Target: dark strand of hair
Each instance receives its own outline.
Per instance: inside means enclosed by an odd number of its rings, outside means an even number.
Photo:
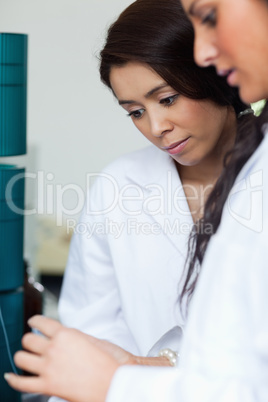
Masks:
[[[187,272],[185,281],[180,299],[182,300],[187,295],[189,302],[194,291],[199,275],[205,252],[212,235],[215,234],[220,224],[224,205],[237,176],[245,164],[259,146],[264,136],[262,129],[263,124],[268,121],[268,102],[261,114],[258,118],[252,115],[246,115],[240,118],[242,122],[238,121],[238,127],[236,141],[234,148],[226,155],[224,168],[214,188],[210,194],[206,203],[203,218],[194,227],[189,240],[187,261],[186,266]],[[211,233],[204,233],[201,227],[206,227],[206,224],[212,228]]]

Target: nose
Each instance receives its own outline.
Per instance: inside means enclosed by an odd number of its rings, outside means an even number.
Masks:
[[[202,30],[197,30],[199,31],[195,31],[194,54],[194,58],[197,64],[202,67],[207,67],[211,65],[215,65],[215,62],[218,55],[218,50],[215,41],[213,37],[210,32],[205,32]]]
[[[154,112],[156,113],[151,113],[150,116],[150,121],[151,133],[154,137],[159,138],[163,136],[164,134],[169,132],[173,130],[173,126],[172,122],[168,119],[164,110],[162,111],[158,110]]]

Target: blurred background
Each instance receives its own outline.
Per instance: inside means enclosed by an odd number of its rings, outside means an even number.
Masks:
[[[26,191],[26,204],[24,254],[33,276],[40,281],[52,292],[54,298],[53,309],[58,297],[67,257],[72,231],[68,222],[77,222],[83,203],[88,173],[97,173],[107,164],[122,154],[145,146],[149,144],[135,128],[123,109],[118,106],[110,91],[100,82],[98,70],[98,56],[105,39],[107,28],[132,1],[127,0],[0,0],[0,20],[1,32],[23,33],[28,34],[28,68],[27,155],[10,158],[0,158],[0,163],[14,163],[27,168]],[[57,314],[51,311],[47,314],[52,316]]]
[[[26,168],[26,203],[24,255],[32,275],[43,283],[53,294],[53,310],[57,301],[67,258],[73,228],[79,217],[84,201],[88,174],[97,173],[107,164],[122,154],[148,145],[147,141],[135,128],[123,109],[119,107],[111,92],[100,82],[98,68],[98,56],[105,40],[107,28],[133,0],[0,0],[0,20],[1,32],[23,33],[28,34],[28,70],[27,155],[18,157],[0,158],[0,163],[13,163]]]

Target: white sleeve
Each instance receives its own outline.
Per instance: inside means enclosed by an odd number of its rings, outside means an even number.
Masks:
[[[232,230],[232,237],[225,232],[220,233],[211,240],[197,288],[192,303],[185,338],[185,342],[182,355],[182,395],[185,401],[194,401],[198,394],[198,402],[211,402],[215,401],[224,402],[263,402],[268,401],[268,318],[267,309],[268,295],[267,291],[268,281],[267,261],[268,257],[266,241],[263,235],[246,229],[240,230]],[[190,386],[194,383],[195,387]]]
[[[166,368],[138,366],[123,366],[117,370],[112,382],[108,394],[106,398],[106,402],[154,402],[158,401],[179,402],[256,402],[267,402],[268,392],[264,382],[257,379],[254,387],[246,380],[235,378],[219,378],[212,373],[206,373],[206,375],[201,375],[201,373],[193,372],[189,376],[184,374],[179,370],[172,368]]]
[[[181,402],[268,402],[268,325],[267,302],[268,273],[265,256],[267,247],[257,240],[255,244],[251,244],[250,252],[246,252],[245,243],[226,246],[227,239],[223,241],[219,239],[212,241],[209,255],[196,290],[191,307],[182,350],[180,369],[155,368],[138,366],[121,367],[115,374],[107,397],[106,402],[152,402],[158,401]],[[221,261],[217,258],[221,254]]]
[[[108,215],[101,214],[95,215],[91,211],[101,211],[106,209],[105,201],[108,206],[109,188],[103,184],[105,180],[97,179],[89,193],[90,205],[87,201],[75,232],[72,238],[67,266],[65,271],[62,289],[59,302],[59,314],[61,322],[67,326],[77,328],[94,336],[111,341],[133,353],[138,353],[137,348],[129,329],[124,320],[118,286],[108,236],[103,229]]]
[[[179,374],[160,371],[154,371],[150,368],[140,367],[120,368],[114,377],[107,398],[107,402],[153,402],[157,401],[180,402],[268,402],[268,233],[267,158],[268,134],[262,145],[241,172],[233,201],[225,206],[221,225],[208,246],[199,279],[191,302],[181,352]]]
[[[154,402],[158,401],[179,402],[178,395],[178,387],[180,376],[180,372],[178,369],[166,367],[131,366],[121,366],[114,375],[106,400],[106,402]]]

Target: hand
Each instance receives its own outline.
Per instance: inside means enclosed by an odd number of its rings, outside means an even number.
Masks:
[[[100,339],[87,335],[91,340],[92,344],[96,345],[99,348],[104,352],[109,354],[110,356],[116,360],[119,365],[129,365],[138,364],[138,362],[139,358],[128,352],[117,345],[105,340]]]
[[[170,361],[165,357],[150,357],[136,356],[130,353],[118,346],[108,341],[99,339],[90,336],[92,342],[102,350],[110,355],[117,361],[119,365],[136,365],[159,366],[171,366]]]
[[[43,336],[29,333],[24,336],[22,340],[22,345],[27,350],[17,352],[14,357],[15,364],[20,368],[36,375],[34,376],[20,376],[10,373],[5,377],[10,386],[22,392],[39,393],[50,395],[54,395],[72,402],[101,402],[105,400],[112,378],[116,370],[119,366],[118,359],[128,361],[129,356],[122,353],[123,349],[112,346],[108,342],[98,340],[77,330],[64,327],[58,322],[42,316],[34,316],[29,321],[29,325],[37,329],[45,335]]]

